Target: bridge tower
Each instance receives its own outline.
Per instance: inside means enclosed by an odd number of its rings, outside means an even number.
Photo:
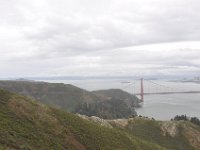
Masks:
[[[141,78],[141,89],[140,94],[142,103],[144,100],[144,89],[143,82],[143,78]]]

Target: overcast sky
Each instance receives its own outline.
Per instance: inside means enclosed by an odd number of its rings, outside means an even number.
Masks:
[[[41,76],[181,76],[200,76],[200,0],[0,0],[0,77],[18,77]]]

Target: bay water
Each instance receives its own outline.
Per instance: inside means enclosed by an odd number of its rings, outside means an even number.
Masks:
[[[191,117],[196,117],[200,118],[200,93],[178,93],[174,94],[167,94],[145,95],[144,98],[144,102],[141,108],[137,108],[136,110],[138,114],[143,116],[152,117],[158,120],[169,120],[176,115],[182,115],[184,114]],[[121,89],[126,91],[132,94],[139,93],[140,89],[140,81],[126,81],[114,79],[89,79],[85,80],[44,80],[42,81],[53,83],[60,83],[71,84],[90,91],[105,89]],[[167,90],[178,91],[200,91],[200,84],[191,82],[180,82],[160,80],[152,81],[158,85],[154,85],[147,81],[144,82],[144,92],[162,92],[166,91],[168,87],[171,87]]]

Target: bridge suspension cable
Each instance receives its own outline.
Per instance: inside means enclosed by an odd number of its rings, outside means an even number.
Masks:
[[[186,90],[172,87],[164,85],[165,84],[158,83],[154,81],[150,80],[145,80],[142,78],[139,80],[135,80],[132,82],[123,82],[127,84],[122,88],[124,90],[131,87],[131,90],[128,91],[135,95],[140,95],[141,101],[143,103],[144,95],[161,94],[167,94],[190,93],[200,93],[200,91],[198,91]]]
[[[172,87],[167,86],[165,85],[159,84],[150,80],[144,80],[151,83],[157,86],[162,87],[166,89],[172,90],[167,92],[184,92],[185,90]],[[166,92],[168,91],[164,91],[162,92]]]

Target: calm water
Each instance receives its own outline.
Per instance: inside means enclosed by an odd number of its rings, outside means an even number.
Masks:
[[[195,116],[200,118],[200,94],[170,94],[168,95],[148,95],[144,97],[144,102],[143,107],[136,110],[138,113],[144,116],[153,117],[160,120],[168,120],[172,118],[176,115],[180,115],[185,114],[189,116]],[[112,80],[108,79],[110,80],[48,80],[47,82],[55,83],[59,83],[72,84],[79,87],[90,91],[95,90],[104,89],[119,88],[131,93],[138,93],[140,89],[140,82],[136,82],[136,83],[132,85],[129,83],[125,82],[125,83],[120,80]],[[165,81],[161,81],[155,80],[153,82],[170,87],[173,89],[169,89],[163,86],[156,86],[148,82],[144,82],[144,90],[147,92],[167,91],[176,91],[199,90],[200,92],[200,84],[192,83],[171,82]],[[131,81],[132,84],[136,81]]]

